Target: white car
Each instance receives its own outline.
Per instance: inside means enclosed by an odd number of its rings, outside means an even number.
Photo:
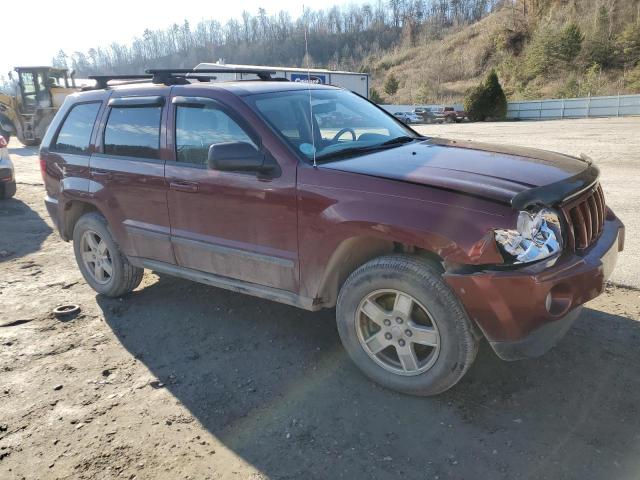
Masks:
[[[411,112],[397,112],[393,114],[395,115],[394,116],[404,123],[409,124],[423,123],[422,122],[422,118],[418,115]]]
[[[7,145],[7,142],[4,137],[0,136],[0,199],[7,199],[13,197],[16,192],[16,185],[14,167],[9,156]]]

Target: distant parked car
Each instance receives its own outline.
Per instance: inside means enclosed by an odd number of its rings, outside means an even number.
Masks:
[[[13,197],[16,192],[16,186],[14,168],[10,158],[7,146],[7,142],[3,136],[0,136],[0,199],[7,199]]]
[[[401,121],[406,124],[413,124],[422,123],[422,117],[415,114],[411,112],[397,112],[393,115]]]
[[[418,116],[422,119],[422,123],[434,123],[435,121],[435,117],[433,113],[432,113],[430,109],[422,107],[416,107],[412,112],[413,114]]]
[[[467,116],[466,112],[461,110],[457,110],[453,107],[442,106],[438,107],[433,107],[430,112],[432,113],[436,122],[441,123],[459,123],[465,120]]]

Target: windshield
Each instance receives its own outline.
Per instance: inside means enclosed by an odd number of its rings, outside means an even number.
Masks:
[[[416,133],[404,126],[369,102],[348,91],[326,89],[277,92],[250,96],[246,98],[259,112],[282,136],[292,147],[306,158],[312,161],[315,152],[316,161],[330,160],[375,150],[381,148],[389,148],[419,138]]]

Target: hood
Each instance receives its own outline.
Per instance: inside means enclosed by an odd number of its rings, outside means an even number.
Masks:
[[[544,188],[563,184],[582,176],[591,167],[588,162],[563,154],[527,148],[431,138],[426,140],[352,158],[322,164],[320,167],[425,185],[457,191],[487,198],[510,204],[517,197],[539,191]],[[567,193],[566,189],[554,189],[561,190],[563,195]]]

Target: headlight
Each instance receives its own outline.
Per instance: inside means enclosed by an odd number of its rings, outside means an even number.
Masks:
[[[562,235],[558,215],[549,209],[542,209],[533,213],[523,211],[519,213],[516,230],[495,230],[495,240],[507,258],[513,263],[526,263],[541,260],[558,253],[562,248]]]

